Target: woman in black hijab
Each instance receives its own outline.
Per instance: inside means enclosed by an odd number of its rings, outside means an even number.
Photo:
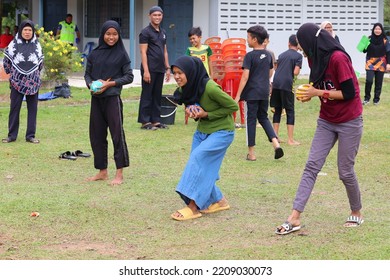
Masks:
[[[385,34],[384,29],[381,23],[375,23],[372,29],[372,33],[369,37],[370,43],[367,48],[362,52],[366,53],[366,66],[365,64],[366,73],[365,94],[364,98],[363,105],[367,105],[369,103],[371,96],[371,91],[374,79],[375,77],[374,99],[373,97],[374,106],[379,104],[383,81],[384,75],[387,70],[390,70],[390,45]]]
[[[3,144],[13,142],[17,139],[19,127],[19,119],[22,102],[24,97],[26,98],[28,114],[27,121],[27,128],[25,138],[27,142],[38,144],[39,140],[35,138],[39,88],[41,84],[40,73],[43,66],[43,55],[41,46],[35,34],[34,23],[30,20],[24,20],[19,27],[18,33],[5,50],[3,63],[5,72],[10,75],[11,95],[10,109],[8,126],[9,130],[7,138],[2,139]]]
[[[120,97],[123,85],[132,83],[134,77],[130,66],[131,62],[122,41],[120,34],[120,25],[116,22],[111,20],[105,22],[102,27],[98,45],[87,58],[87,64],[84,78],[88,87],[91,91],[90,134],[90,140],[94,156],[94,168],[99,169],[99,173],[87,180],[91,181],[104,180],[108,179],[108,155],[107,130],[109,128],[114,148],[114,158],[116,166],[116,173],[115,178],[111,181],[111,185],[117,185],[123,183],[123,168],[129,166],[129,156],[123,128],[123,108],[122,101]]]
[[[184,103],[186,106],[186,115],[198,121],[197,129],[193,137],[192,147],[189,159],[177,186],[176,191],[187,206],[177,211],[170,216],[174,219],[180,221],[198,218],[205,214],[217,212],[231,208],[215,182],[219,179],[219,171],[224,157],[227,150],[234,138],[234,132],[235,128],[232,113],[238,110],[238,105],[228,94],[223,91],[220,86],[210,79],[202,62],[198,57],[184,56],[178,58],[172,66],[173,75],[179,87],[175,94],[175,100],[180,104]]]
[[[304,210],[315,184],[318,173],[322,170],[328,155],[338,141],[337,161],[338,175],[346,190],[351,212],[343,226],[348,227],[359,227],[363,222],[361,211],[362,206],[359,186],[354,169],[355,159],[358,151],[363,130],[362,106],[358,81],[350,58],[338,41],[333,38],[329,32],[312,23],[305,23],[298,29],[297,36],[299,45],[307,57],[311,70],[309,80],[311,84],[304,92],[304,101],[308,101],[317,96],[321,102],[320,112],[314,137],[311,146],[309,154],[293,204],[292,212],[285,222],[277,228],[275,233],[281,235],[288,234],[301,229],[301,214]]]

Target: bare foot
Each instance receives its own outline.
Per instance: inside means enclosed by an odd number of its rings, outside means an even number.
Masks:
[[[122,169],[117,169],[115,178],[111,181],[110,185],[113,186],[119,185],[123,183],[123,169],[121,168]]]
[[[87,178],[86,181],[92,181],[107,180],[108,178],[108,174],[107,169],[103,169],[105,170],[100,170],[95,176]]]
[[[290,139],[287,144],[293,146],[297,146],[301,144],[301,143],[294,140],[290,141]]]
[[[113,186],[119,185],[123,183],[123,178],[115,178],[111,181],[110,185]]]

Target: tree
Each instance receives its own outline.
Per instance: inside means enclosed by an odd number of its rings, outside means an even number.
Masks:
[[[390,0],[384,0],[384,25],[388,27],[389,30],[390,28]]]

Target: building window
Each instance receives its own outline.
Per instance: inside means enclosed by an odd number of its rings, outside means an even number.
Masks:
[[[90,1],[86,0],[85,3],[85,37],[90,37],[94,38],[99,37],[101,28],[104,22],[108,20],[114,20],[118,22],[121,27],[121,34],[122,38],[129,38],[129,1],[116,0],[106,1],[102,0],[98,0]]]

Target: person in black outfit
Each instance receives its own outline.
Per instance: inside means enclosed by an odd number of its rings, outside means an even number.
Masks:
[[[141,129],[151,130],[155,130],[158,128],[167,128],[169,127],[160,122],[161,118],[161,104],[162,90],[165,73],[167,82],[170,78],[170,68],[166,43],[166,33],[164,29],[160,27],[163,16],[163,10],[158,6],[153,6],[149,12],[150,24],[142,30],[139,36],[139,40],[141,56],[141,62],[142,90],[140,100],[138,122],[142,124]]]
[[[384,73],[390,69],[390,46],[381,23],[375,23],[372,29],[372,33],[369,37],[370,39],[370,43],[367,48],[362,52],[366,53],[366,66],[365,64],[366,74],[365,94],[364,98],[363,105],[367,105],[369,103],[371,96],[371,89],[375,77],[374,99],[373,97],[374,106],[379,104],[383,81]]]
[[[300,143],[294,140],[295,111],[294,108],[295,97],[293,91],[293,86],[302,66],[302,56],[298,51],[298,44],[295,33],[289,37],[288,46],[288,50],[280,54],[277,61],[277,65],[273,80],[272,93],[270,101],[271,105],[275,110],[273,117],[273,125],[275,132],[279,138],[279,129],[283,107],[286,111],[287,118],[286,119],[288,136],[287,145],[299,145]]]
[[[90,181],[104,180],[108,179],[108,146],[107,137],[109,128],[114,148],[114,158],[116,166],[116,173],[115,178],[111,181],[111,185],[120,185],[123,181],[123,168],[129,166],[129,158],[125,135],[123,128],[123,105],[120,96],[123,85],[132,83],[134,77],[131,67],[131,62],[123,44],[120,34],[120,25],[115,21],[109,20],[104,23],[102,27],[98,45],[87,58],[87,64],[84,78],[88,87],[92,93],[91,100],[90,123],[89,129],[90,133],[90,140],[94,156],[94,167],[99,170],[98,174],[88,179]],[[100,85],[95,92],[93,86],[96,81],[100,81]]]

